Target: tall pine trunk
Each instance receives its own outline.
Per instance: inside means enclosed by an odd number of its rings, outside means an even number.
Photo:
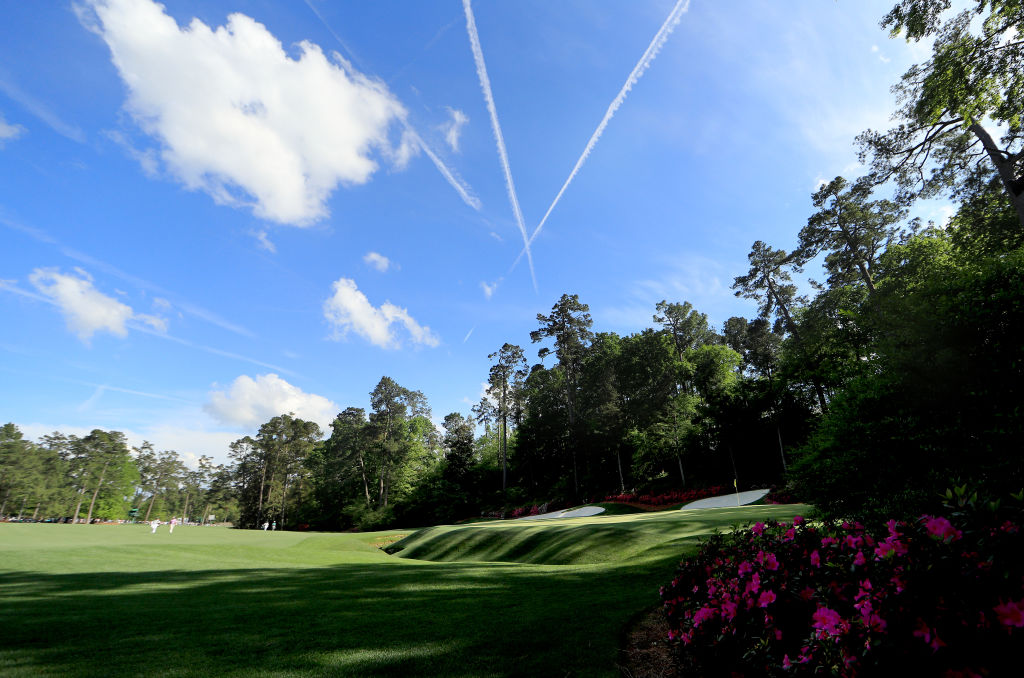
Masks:
[[[72,518],[72,523],[75,524],[77,523],[81,505],[84,499],[85,488],[84,479],[83,483],[79,491],[79,497]]]
[[[87,524],[91,524],[91,520],[95,503],[98,493],[102,487],[106,469],[109,465],[109,461],[104,463],[104,465],[90,503],[87,518]]]

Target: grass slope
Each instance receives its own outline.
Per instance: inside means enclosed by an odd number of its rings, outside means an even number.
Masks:
[[[400,533],[312,534],[178,527],[172,536],[163,527],[156,536],[143,526],[0,525],[0,674],[6,677],[148,675],[175,676],[614,676],[618,634],[631,615],[657,601],[657,586],[672,577],[675,562],[698,535],[737,522],[792,515],[804,508],[775,506],[551,521],[544,523],[498,523],[432,528],[403,539],[402,559],[384,554],[375,545],[393,541]],[[461,561],[455,561],[451,541],[461,541]],[[495,539],[510,542],[504,551]]]

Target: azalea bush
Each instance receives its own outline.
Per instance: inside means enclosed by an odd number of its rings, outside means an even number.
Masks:
[[[1024,639],[1024,567],[1021,560],[1021,510],[1001,511],[995,504],[982,510],[958,510],[945,516],[923,515],[913,521],[891,521],[876,530],[852,522],[813,524],[798,517],[791,523],[769,522],[708,540],[694,557],[683,562],[672,582],[660,590],[672,640],[677,643],[684,675],[745,675],[750,676],[829,675],[840,676],[873,675],[972,676],[1022,675],[1020,648]]]
[[[654,506],[661,506],[677,504],[683,504],[709,497],[721,495],[727,492],[726,488],[722,486],[715,486],[707,488],[674,491],[657,495],[629,493],[610,495],[606,496],[602,501],[613,503],[636,503]]]

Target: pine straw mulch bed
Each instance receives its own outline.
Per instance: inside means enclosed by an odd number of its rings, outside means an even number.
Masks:
[[[625,629],[620,649],[619,668],[624,678],[681,678],[676,654],[667,639],[669,630],[667,620],[659,604],[637,616]]]

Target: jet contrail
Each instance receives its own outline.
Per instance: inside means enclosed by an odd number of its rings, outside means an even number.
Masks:
[[[554,199],[541,221],[512,265],[513,270],[525,253],[528,257],[532,257],[529,247],[541,231],[549,216],[599,140],[610,120],[624,101],[627,95],[653,61],[687,10],[690,0],[678,0],[669,15],[632,71],[616,97],[607,109],[603,118],[591,137],[569,176]]]
[[[528,239],[520,207],[515,190],[506,149],[496,111],[496,107],[488,77],[474,17],[469,0],[463,0],[463,5],[466,17],[466,23],[477,72],[485,99],[497,145],[500,159],[505,176],[507,190],[517,224],[521,232],[524,244],[523,252],[527,256],[535,292],[538,288],[530,248],[531,240]]]
[[[412,134],[417,144],[435,165],[442,175],[457,192],[467,205],[478,211],[481,209],[481,200],[471,193],[471,188],[451,171],[436,154],[409,125],[405,123],[407,131]]]
[[[404,118],[402,124],[405,130],[413,135],[419,148],[423,150],[450,185],[455,189],[466,204],[477,211],[481,210],[481,202],[476,196],[472,195],[471,188],[449,168],[444,163],[422,139]],[[310,0],[304,0],[307,6],[348,55],[348,59],[363,71],[368,71],[353,50],[343,41],[317,9]]]

